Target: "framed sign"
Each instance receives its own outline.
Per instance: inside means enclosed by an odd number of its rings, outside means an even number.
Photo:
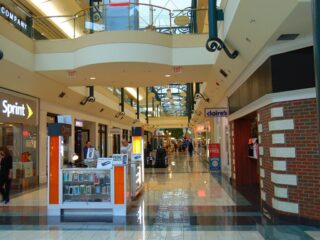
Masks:
[[[113,164],[116,165],[120,165],[127,164],[128,160],[128,154],[113,154],[112,156],[113,160]]]
[[[142,161],[142,155],[140,154],[132,154],[131,156],[131,160],[134,161]]]
[[[97,163],[97,167],[95,168],[100,169],[111,169],[113,164],[113,158],[98,158]]]
[[[95,148],[88,148],[87,153],[86,159],[93,159],[95,155]]]

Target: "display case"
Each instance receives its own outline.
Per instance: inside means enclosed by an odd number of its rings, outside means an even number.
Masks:
[[[143,188],[142,177],[142,163],[141,161],[137,161],[135,162],[131,162],[130,166],[131,182],[131,187],[130,185],[131,191],[131,197],[135,198],[140,193]]]
[[[111,189],[111,178],[112,178],[110,169],[76,169],[72,168],[70,169],[62,169],[62,181],[63,185],[62,200],[63,204],[71,202],[84,202],[88,203],[90,202],[95,203],[99,202],[110,203],[112,202]]]

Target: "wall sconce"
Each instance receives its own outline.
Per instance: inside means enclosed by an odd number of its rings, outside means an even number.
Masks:
[[[63,98],[66,94],[66,93],[62,91],[58,96],[61,98]]]
[[[125,112],[120,112],[116,113],[117,114],[113,117],[118,118],[121,120],[124,118],[125,114]]]
[[[204,95],[200,93],[196,93],[194,99],[195,97],[195,100],[201,99],[201,98],[205,100],[207,102],[211,101],[210,100],[209,98],[204,96]]]

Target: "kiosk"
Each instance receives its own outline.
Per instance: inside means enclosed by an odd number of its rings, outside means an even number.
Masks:
[[[132,150],[130,167],[131,177],[131,196],[132,198],[136,198],[143,189],[144,183],[144,142],[143,137],[144,133],[143,128],[139,127],[133,127],[132,130]]]
[[[68,156],[66,156],[66,146],[65,142],[67,138],[71,136],[71,125],[58,123],[48,124],[48,170],[49,174],[48,179],[48,216],[73,215],[82,215],[80,216],[91,215],[100,216],[104,215],[125,216],[127,207],[130,198],[127,193],[127,164],[125,160],[128,156],[123,156],[119,159],[109,158],[99,158],[92,161],[90,167],[84,168],[69,167],[71,166]]]

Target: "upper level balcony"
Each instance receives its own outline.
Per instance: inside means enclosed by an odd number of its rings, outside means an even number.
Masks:
[[[87,4],[80,7],[73,1],[45,1],[31,0],[24,2],[26,9],[31,9],[35,12],[29,13],[19,5],[12,1],[5,1],[0,10],[2,16],[12,23],[18,29],[34,40],[51,39],[74,39],[85,35],[103,31],[152,31],[167,34],[180,34],[207,33],[208,29],[207,24],[207,15],[208,9],[204,7],[198,8],[192,5],[192,1],[160,1],[156,3],[162,6],[148,4],[152,1],[124,1],[109,1],[109,3],[100,3],[108,1],[93,1],[90,6]],[[183,7],[178,10],[177,7]]]

